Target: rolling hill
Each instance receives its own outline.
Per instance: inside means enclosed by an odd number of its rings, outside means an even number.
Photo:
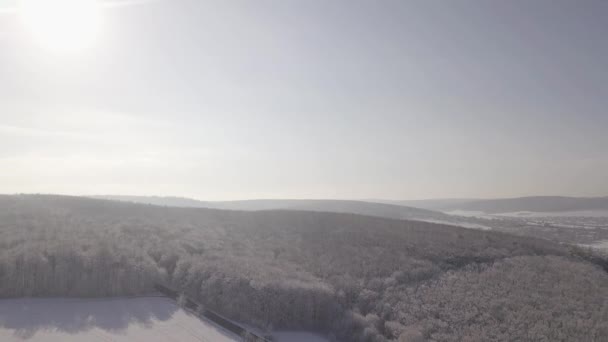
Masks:
[[[429,340],[439,341],[558,340],[599,341],[608,335],[608,274],[601,266],[608,264],[604,259],[590,257],[581,250],[539,239],[417,221],[399,220],[342,213],[278,210],[248,212],[198,208],[163,207],[78,197],[21,195],[0,197],[0,297],[101,297],[148,294],[157,281],[179,289],[208,307],[233,319],[263,329],[319,331],[342,342]]]
[[[129,196],[108,195],[104,196],[95,196],[95,198],[173,207],[196,208],[204,208],[230,210],[250,211],[273,210],[287,210],[333,212],[348,213],[397,219],[407,219],[411,220],[457,222],[453,217],[440,212],[400,205],[360,201],[346,200],[284,199],[270,199],[227,201],[202,201],[186,198],[177,197]]]

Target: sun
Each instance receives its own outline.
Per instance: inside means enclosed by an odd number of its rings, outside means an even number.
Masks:
[[[80,51],[92,46],[97,39],[101,28],[101,9],[98,0],[20,0],[19,5],[20,15],[25,26],[34,39],[41,45],[55,52],[73,52]]]

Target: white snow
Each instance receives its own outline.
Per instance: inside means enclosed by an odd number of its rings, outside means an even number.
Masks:
[[[274,336],[276,342],[329,342],[329,340],[319,335],[307,332],[300,332],[284,331],[282,332],[277,332],[273,333],[273,338]]]
[[[420,220],[422,221],[431,223],[442,224],[446,225],[455,226],[472,229],[485,230],[492,230],[492,228],[491,227],[475,223],[465,222],[454,222],[439,220]]]
[[[27,341],[32,342],[70,342],[74,341],[101,342],[165,342],[169,341],[190,342],[228,342],[241,341],[238,337],[181,309],[170,299],[159,297],[140,297],[138,298],[82,299],[50,298],[12,299],[0,300],[0,341],[5,342]]]
[[[481,211],[474,211],[458,210],[454,210],[452,211],[445,211],[446,214],[450,215],[466,217],[472,217],[485,218],[491,216]]]
[[[550,212],[532,212],[528,211],[512,212],[505,213],[495,214],[495,216],[520,217],[594,217],[599,218],[604,217],[608,217],[608,211],[604,210],[584,210],[580,211],[572,211]]]
[[[488,218],[490,219],[496,217],[516,217],[520,218],[529,217],[595,217],[599,218],[604,217],[608,217],[608,210],[594,210],[572,211],[550,212],[542,212],[522,211],[490,214],[480,211],[473,211],[455,210],[445,212],[446,214],[460,216],[469,217]]]
[[[603,250],[608,252],[608,240],[602,240],[604,241],[600,241],[590,244],[581,244],[581,246],[586,247],[590,247],[596,249]]]

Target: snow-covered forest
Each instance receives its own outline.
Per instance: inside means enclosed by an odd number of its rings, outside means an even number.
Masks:
[[[340,341],[490,341],[494,340],[599,341],[608,337],[608,276],[606,259],[576,248],[539,239],[414,221],[404,221],[337,213],[276,211],[245,212],[190,208],[170,208],[64,196],[21,195],[0,197],[0,297],[48,296],[109,296],[151,293],[155,282],[164,283],[185,292],[205,305],[232,319],[263,329],[303,329],[320,331]]]

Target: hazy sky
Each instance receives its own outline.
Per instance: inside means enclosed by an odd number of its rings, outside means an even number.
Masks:
[[[532,195],[608,195],[608,1],[540,0],[529,1],[283,0],[159,0],[103,9],[99,34],[86,50],[60,53],[36,42],[13,9],[15,1],[0,1],[5,10],[0,10],[0,193],[29,192],[83,194],[181,195],[211,200],[250,198],[373,198],[502,197]]]

